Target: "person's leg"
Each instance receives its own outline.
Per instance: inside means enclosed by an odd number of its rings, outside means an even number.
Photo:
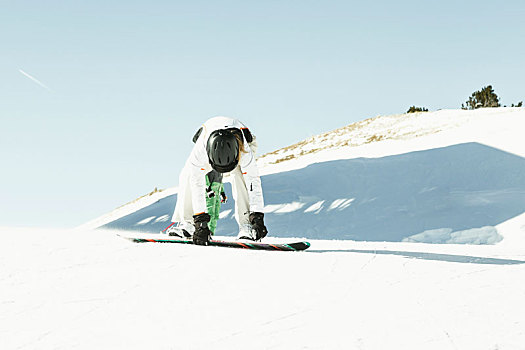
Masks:
[[[249,197],[248,192],[244,178],[241,171],[240,167],[235,168],[230,175],[232,184],[232,192],[233,198],[235,202],[235,217],[238,223],[239,227],[239,237],[246,236],[246,235],[251,236],[251,226],[249,222],[249,212],[250,208],[249,203]]]
[[[222,175],[218,174],[213,174],[211,172],[206,175],[207,195],[207,200],[206,198],[208,213],[210,216],[210,220],[208,225],[211,232],[214,234],[217,224],[219,217],[221,205],[221,199],[220,195],[222,187]]]
[[[191,188],[190,181],[190,174],[189,170],[185,167],[181,172],[179,179],[179,185],[176,204],[172,218],[172,222],[179,223],[179,227],[187,231],[190,235],[194,233],[193,218],[193,209]]]

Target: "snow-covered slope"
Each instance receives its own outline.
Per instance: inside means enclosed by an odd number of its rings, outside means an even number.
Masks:
[[[348,239],[366,241],[411,241],[435,243],[495,244],[504,238],[495,227],[523,213],[525,209],[525,148],[521,133],[525,128],[525,108],[497,108],[472,111],[454,110],[376,117],[316,136],[299,143],[265,155],[259,158],[266,202],[266,221],[272,235],[280,237],[301,237],[320,239]],[[176,201],[176,191],[172,189],[145,198],[90,223],[83,228],[101,227],[149,232],[157,232],[168,224]],[[232,235],[237,231],[233,213],[233,205],[230,201],[223,208],[217,234]]]
[[[470,142],[477,142],[523,156],[525,152],[525,145],[518,133],[525,125],[525,108],[490,108],[474,110],[441,110],[433,112],[424,112],[376,117],[368,119],[328,132],[315,136],[295,144],[264,155],[258,160],[263,174],[286,171],[306,166],[315,162],[362,157],[379,157],[435,148]]]
[[[105,229],[47,230],[0,227],[0,349],[407,349],[449,349],[504,350],[525,349],[525,282],[525,265],[524,144],[521,134],[524,129],[525,109],[495,109],[478,111],[441,111],[433,113],[375,118],[358,132],[366,142],[384,124],[392,137],[352,146],[330,147],[344,138],[355,140],[359,137],[337,132],[262,158],[269,227],[275,232],[301,235],[308,228],[323,225],[319,238],[333,230],[334,235],[311,241],[311,249],[301,253],[252,251],[182,245],[134,244],[117,236],[117,231]],[[174,205],[176,190],[155,192],[86,225],[145,230],[165,223]],[[337,226],[342,223],[361,241],[345,240]],[[223,213],[222,226],[233,225],[228,204]],[[302,231],[284,231],[293,225]],[[402,130],[414,130],[412,137]],[[410,234],[405,227],[417,228]],[[306,149],[320,149],[306,154]]]
[[[0,248],[0,349],[330,349],[443,349],[509,350],[522,349],[525,342],[525,283],[525,256],[522,247],[452,245],[335,241],[313,241],[310,249],[302,253],[247,251],[224,248],[153,244],[134,244],[118,237],[110,231],[4,229],[0,233],[3,238]]]
[[[172,188],[157,190],[153,191],[130,202],[125,204],[110,212],[79,226],[78,229],[94,229],[105,225],[109,223],[131,214],[164,199],[169,196],[174,196],[177,192],[177,187],[172,187]],[[168,216],[157,218],[157,222],[164,222],[168,220]]]

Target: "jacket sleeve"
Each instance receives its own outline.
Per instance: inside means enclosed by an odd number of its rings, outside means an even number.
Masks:
[[[249,203],[251,212],[264,212],[264,202],[261,179],[260,178],[254,154],[250,151],[249,151],[241,156],[241,169],[246,185],[248,191]]]
[[[207,161],[207,157],[205,149],[201,144],[201,142],[197,142],[194,146],[187,163],[190,170],[190,183],[192,196],[193,215],[207,212],[206,197],[206,182],[205,177],[207,172],[209,171]]]

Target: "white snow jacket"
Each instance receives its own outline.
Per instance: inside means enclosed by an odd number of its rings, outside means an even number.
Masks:
[[[207,211],[206,200],[206,183],[205,178],[206,174],[212,170],[208,157],[206,147],[210,135],[214,130],[236,128],[242,130],[248,128],[237,119],[220,116],[209,119],[203,124],[201,129],[200,134],[196,134],[195,144],[185,166],[190,169],[190,179],[191,193],[203,195],[192,195],[192,203],[195,215]],[[264,202],[261,182],[256,162],[254,151],[256,145],[255,142],[248,143],[244,134],[242,131],[243,136],[245,153],[241,153],[241,157],[238,165],[243,175],[248,193],[250,212],[263,212],[264,206]]]

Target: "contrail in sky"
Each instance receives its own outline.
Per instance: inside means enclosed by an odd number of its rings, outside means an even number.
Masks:
[[[53,91],[50,88],[35,78],[21,69],[19,69],[19,72],[39,85],[49,91]]]

